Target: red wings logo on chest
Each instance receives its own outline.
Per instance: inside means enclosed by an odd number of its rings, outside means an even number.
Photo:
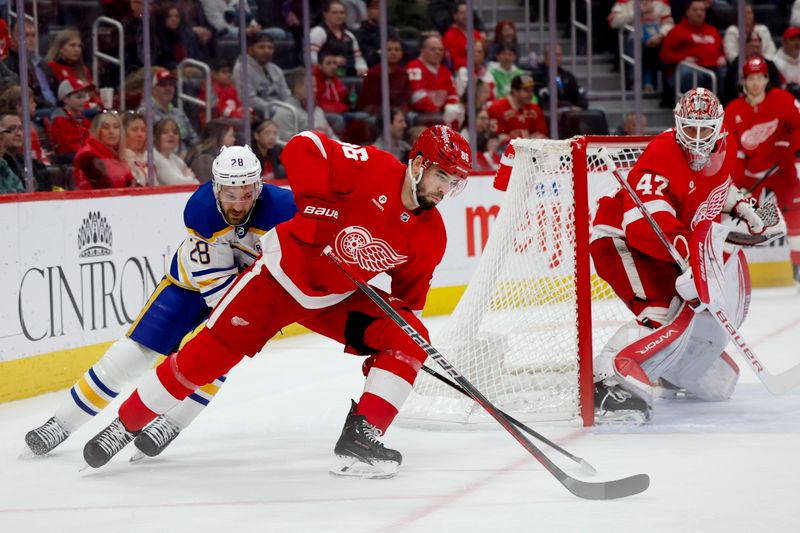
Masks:
[[[779,123],[779,119],[776,118],[770,121],[757,124],[745,131],[741,136],[740,141],[743,148],[747,150],[753,150],[756,148],[773,134],[777,130]]]
[[[382,239],[374,238],[367,229],[359,226],[348,226],[340,231],[335,240],[335,248],[345,262],[359,266],[363,270],[374,272],[383,272],[399,265],[407,261],[408,257],[395,252],[389,243]]]
[[[730,186],[730,179],[726,181],[711,191],[706,200],[699,205],[691,222],[691,229],[694,229],[702,220],[714,220],[722,210],[727,196],[727,192]]]

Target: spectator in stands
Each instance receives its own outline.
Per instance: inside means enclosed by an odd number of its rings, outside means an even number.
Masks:
[[[264,31],[276,39],[293,39],[298,49],[302,48],[298,45],[303,42],[302,13],[302,0],[258,0],[257,5],[256,19],[261,25]],[[313,0],[311,4],[312,18],[315,11]],[[296,54],[295,60],[300,60],[300,54]]]
[[[492,126],[490,118],[488,114],[488,107],[481,107],[476,110],[476,134],[489,133],[492,131],[491,125]],[[469,134],[469,117],[467,117],[460,132],[463,137],[468,138]],[[479,87],[483,86],[483,84],[479,82]]]
[[[364,20],[366,20],[367,16],[365,0],[341,0],[345,8],[346,15],[345,18],[345,26],[354,31],[359,29]]]
[[[485,61],[486,57],[486,45],[484,40],[478,40],[474,42],[473,59],[473,63],[474,67],[473,71],[476,81],[481,81],[484,86],[486,97],[484,103],[493,101],[495,96],[494,92],[495,86],[494,78],[489,71]],[[467,91],[468,73],[466,65],[457,71],[454,77],[458,96],[463,98]]]
[[[45,165],[49,164],[49,156],[48,151],[40,140],[44,139],[48,149],[50,147],[47,132],[33,119],[37,113],[37,105],[33,94],[30,90],[27,97],[29,98],[28,105],[29,115],[31,119],[30,124],[30,142],[32,157]],[[20,85],[11,85],[0,94],[0,112],[9,113],[22,117],[22,93]]]
[[[573,74],[568,70],[562,67],[563,53],[560,45],[556,45],[556,62],[557,66],[556,77],[556,85],[558,92],[557,108],[562,109],[580,110],[589,107],[584,91]],[[549,45],[544,45],[543,62],[534,72],[533,76],[536,87],[535,93],[542,108],[549,106]]]
[[[347,102],[347,88],[336,74],[338,66],[338,56],[326,51],[322,51],[318,54],[319,62],[313,69],[313,74],[316,80],[316,90],[315,97],[317,105],[327,114],[341,114],[347,112],[349,109]]]
[[[459,100],[451,74],[443,64],[444,49],[441,39],[437,36],[429,36],[424,38],[421,48],[420,57],[408,63],[406,69],[411,87],[411,108],[415,111],[422,113],[443,113],[443,122],[457,130],[464,118],[464,109]]]
[[[411,92],[407,71],[401,64],[403,57],[403,50],[401,41],[396,38],[389,38],[386,48],[389,83],[389,92],[390,106],[407,110]],[[363,81],[356,107],[360,110],[372,114],[378,113],[381,108],[381,65],[379,63],[370,68]]]
[[[171,70],[176,68],[179,62],[186,58],[201,59],[199,43],[196,35],[181,14],[176,3],[170,2],[159,3],[155,11],[153,33],[154,37],[152,51],[153,63]]]
[[[462,67],[466,66],[467,62],[467,48],[468,44],[467,27],[467,13],[466,4],[463,0],[459,0],[455,5],[452,13],[453,19],[453,23],[443,37],[443,43],[445,48],[446,56],[453,72],[457,72]],[[482,35],[477,29],[473,29],[473,37],[476,42],[483,39]]]
[[[9,30],[7,25],[5,19],[0,18],[0,61],[3,61],[7,58],[11,43],[11,38]]]
[[[383,119],[382,114],[378,114],[377,125],[379,136],[373,144],[377,147],[381,149],[389,152],[402,162],[406,163],[409,158],[409,154],[412,147],[405,141],[406,131],[408,127],[405,114],[401,108],[392,108],[390,111],[391,120],[389,129],[390,137],[388,143],[383,136]]]
[[[433,23],[436,30],[442,35],[454,24],[454,12],[459,0],[430,0],[428,3],[429,16]],[[474,29],[481,31],[482,27],[482,23],[476,12],[473,12]]]
[[[12,131],[0,128],[0,194],[9,194],[25,192],[24,183],[20,178],[11,168],[6,160],[5,145],[5,137]]]
[[[782,45],[774,57],[774,62],[781,74],[786,84],[800,84],[800,27],[791,26],[785,30],[782,37]],[[795,7],[800,6],[800,3],[796,3]]]
[[[107,111],[95,115],[87,142],[76,155],[74,161],[74,181],[77,189],[100,189],[130,187],[136,184],[127,161],[124,157],[125,142],[120,115],[115,112]]]
[[[58,102],[56,94],[56,78],[47,63],[36,53],[37,31],[34,23],[26,19],[24,25],[26,54],[28,61],[28,80],[29,86],[33,93],[38,108],[43,110],[58,107]],[[16,18],[11,28],[11,44],[6,63],[10,70],[19,78],[19,44],[17,40]]]
[[[652,92],[656,86],[657,73],[663,69],[659,56],[662,43],[665,37],[674,27],[674,22],[669,4],[664,0],[640,0],[642,33],[642,75],[643,91]],[[608,17],[610,27],[617,30],[626,25],[634,25],[634,0],[618,0],[614,5]],[[624,44],[625,51],[629,56],[633,56],[633,35],[629,34]],[[628,74],[632,76],[632,71]]]
[[[67,78],[60,83],[58,89],[58,98],[64,105],[51,116],[49,134],[53,151],[59,158],[60,162],[71,163],[75,155],[88,140],[91,123],[83,114],[93,86],[83,80],[76,78]]]
[[[198,49],[198,55],[195,59],[206,61],[210,59],[216,55],[216,38],[213,30],[205,15],[201,0],[175,0],[183,19],[194,35]]]
[[[497,132],[503,142],[520,137],[525,138],[548,138],[548,129],[542,109],[531,101],[534,87],[534,79],[527,75],[519,75],[512,80],[510,95],[505,98],[496,100],[487,110],[492,124],[491,128]]]
[[[476,145],[477,153],[473,163],[473,171],[478,172],[495,173],[499,167],[499,159],[496,153],[499,146],[499,138],[497,134],[492,132],[483,132],[476,135]]]
[[[504,43],[498,47],[496,54],[496,61],[490,63],[488,69],[494,80],[494,96],[498,99],[507,96],[510,92],[511,84],[511,80],[524,72],[516,65],[517,57],[517,48],[509,43]]]
[[[675,84],[674,75],[676,66],[683,61],[691,63],[714,71],[719,81],[723,78],[726,63],[718,30],[706,22],[706,3],[702,0],[691,0],[686,9],[685,16],[670,32],[663,41],[660,54],[660,59],[668,68],[666,88],[662,104],[667,105],[673,104]],[[681,71],[680,89],[684,92],[692,86],[692,74],[687,68]],[[705,75],[700,74],[698,78],[698,86],[710,87],[710,79]]]
[[[323,50],[339,57],[339,66],[344,69],[344,75],[365,75],[368,69],[367,64],[362,55],[357,39],[345,26],[345,7],[340,0],[330,0],[323,12],[323,22],[312,29],[309,36],[311,51],[311,60],[314,65],[318,63],[318,53]]]
[[[172,104],[175,95],[176,87],[176,80],[173,74],[168,70],[155,67],[155,72],[152,78],[152,89],[153,117],[154,121],[159,121],[164,118],[172,118],[178,126],[181,138],[181,152],[185,153],[189,147],[193,146],[198,142],[199,138],[185,112]],[[144,113],[144,103],[138,108],[139,113]]]
[[[224,119],[216,119],[209,122],[203,132],[200,142],[190,150],[186,158],[186,162],[200,183],[204,183],[210,180],[212,176],[212,169],[213,161],[220,152],[221,148],[234,145],[236,142],[236,137],[234,129],[230,122]]]
[[[299,132],[310,129],[308,115],[306,110],[307,98],[305,83],[305,73],[301,70],[297,70],[290,79],[290,85],[293,95],[284,101],[291,106],[291,110],[277,106],[272,120],[278,127],[279,137],[282,141],[286,142]],[[313,113],[313,129],[321,131],[333,139],[338,139],[338,137],[327,121],[323,110],[315,105]],[[314,77],[312,90],[316,90],[316,81]]]
[[[741,89],[740,77],[741,71],[738,66],[738,56],[726,67],[725,76],[721,88],[718,92],[720,100],[724,106],[725,105],[737,98],[742,94]],[[769,79],[772,87],[779,87],[783,86],[783,81],[779,69],[773,61],[763,58],[760,53],[763,48],[761,41],[758,34],[754,32],[750,34],[745,46],[745,61],[755,57],[762,57],[767,66]]]
[[[746,3],[744,12],[745,16],[745,36],[748,41],[753,34],[758,35],[761,45],[760,55],[765,59],[772,60],[776,52],[776,48],[770,32],[769,28],[763,24],[756,24],[752,3]],[[739,30],[738,25],[732,24],[725,31],[723,41],[723,48],[726,60],[730,63],[734,61],[739,56]]]
[[[147,136],[146,123],[145,117],[137,112],[129,111],[123,114],[123,124],[125,139],[125,159],[128,163],[135,181],[137,185],[142,186],[148,185],[148,172],[147,168],[148,162],[146,147]]]
[[[143,0],[129,0],[129,8],[120,21],[123,27],[125,73],[129,74],[143,67],[144,63],[143,14]],[[114,56],[118,53],[117,46],[116,35],[113,40],[109,39],[108,48],[104,46],[101,48],[106,49]],[[102,74],[97,82],[102,83],[104,80]],[[108,80],[112,79],[109,75]]]
[[[153,158],[156,174],[157,184],[162,185],[180,185],[197,184],[198,180],[193,172],[186,163],[176,152],[181,144],[181,139],[179,127],[176,121],[170,117],[166,117],[159,120],[154,127],[154,147]]]
[[[201,0],[202,7],[206,18],[211,27],[216,31],[216,38],[234,40],[239,38],[239,0]],[[245,31],[248,36],[254,33],[261,31],[261,25],[253,19],[250,10],[249,2],[244,2],[246,21]]]
[[[519,55],[519,46],[516,28],[513,22],[509,20],[502,20],[496,23],[494,38],[490,46],[489,55],[489,61],[495,61],[500,50],[504,45],[509,45],[514,48],[517,58]]]
[[[260,123],[253,131],[253,144],[254,151],[262,166],[262,179],[265,181],[276,179],[286,179],[287,175],[280,159],[283,147],[278,141],[279,132],[278,127],[274,122],[267,120]]]
[[[80,32],[73,28],[65,28],[56,34],[45,56],[45,60],[59,83],[66,79],[78,79],[88,84],[91,88],[90,96],[97,97],[90,68],[83,61],[83,45]]]
[[[240,119],[244,117],[244,110],[240,101],[236,85],[233,80],[231,67],[224,58],[217,58],[210,61],[211,75],[211,93],[212,115],[216,118],[231,118]],[[207,97],[205,83],[201,87],[199,98],[205,101]],[[200,120],[201,124],[205,124],[205,114],[200,114]]]
[[[286,101],[290,96],[290,91],[282,70],[272,62],[275,48],[273,37],[263,32],[248,35],[247,44],[248,93],[250,106],[262,116],[267,117],[271,115],[271,103],[277,100]],[[240,95],[245,93],[240,84],[241,57],[234,64],[233,75],[233,81]]]
[[[639,122],[640,132],[636,131],[636,112],[628,112],[625,116],[625,120],[617,129],[614,133],[614,135],[621,136],[625,136],[644,135],[647,127],[647,115],[643,113],[639,115]]]
[[[380,0],[366,0],[367,4],[366,11],[366,18],[354,33],[356,37],[363,56],[367,64],[370,68],[380,63],[381,55],[380,29],[379,28]],[[387,41],[390,39],[399,40],[398,34],[394,27],[387,25]]]

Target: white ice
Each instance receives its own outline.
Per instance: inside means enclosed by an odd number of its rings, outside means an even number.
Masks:
[[[83,444],[115,416],[116,403],[47,457],[20,459],[25,431],[45,421],[64,397],[63,391],[0,406],[0,533],[76,532],[395,532],[549,531],[570,532],[800,532],[800,389],[782,397],[771,397],[742,362],[742,380],[730,402],[712,404],[687,401],[658,402],[654,423],[641,429],[584,429],[536,425],[537,429],[598,468],[597,480],[649,473],[652,487],[641,495],[617,501],[582,501],[571,495],[503,430],[437,431],[392,428],[384,442],[404,452],[404,463],[399,475],[389,481],[335,478],[327,472],[350,399],[361,394],[361,359],[343,354],[336,344],[310,334],[273,342],[261,355],[236,367],[211,407],[158,458],[131,465],[127,448],[103,469],[81,471]],[[777,372],[800,362],[800,295],[793,289],[756,290],[749,318],[742,331],[758,354]],[[578,466],[543,447],[570,475],[586,480]],[[434,331],[444,318],[427,320]]]

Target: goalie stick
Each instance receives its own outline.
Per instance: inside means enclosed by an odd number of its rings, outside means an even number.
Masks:
[[[548,439],[525,424],[517,420],[510,415],[498,408],[498,412],[520,429],[574,461],[580,465],[588,475],[595,475],[597,472],[595,468],[583,458],[576,456]],[[444,383],[465,396],[470,397],[470,394],[459,385],[453,382],[440,374],[433,369],[423,364],[422,369],[431,376]]]
[[[768,391],[775,395],[781,395],[800,384],[800,364],[793,367],[779,374],[771,374],[761,361],[747,344],[744,338],[722,308],[710,301],[709,302],[688,303],[697,313],[707,308],[711,315],[725,332],[750,367]],[[608,169],[619,183],[628,193],[661,242],[684,273],[689,267],[685,259],[679,254],[674,246],[669,242],[658,224],[636,193],[631,185],[620,175],[616,164],[604,147],[598,151],[598,156],[604,160]]]
[[[514,426],[512,422],[506,417],[444,358],[440,353],[370,286],[340,258],[330,246],[326,246],[322,253],[332,260],[353,283],[415,342],[421,348],[457,383],[533,456],[569,491],[580,498],[595,500],[607,500],[631,496],[645,491],[649,486],[650,480],[648,475],[640,474],[620,479],[602,482],[587,482],[576,479],[568,475],[555,464]]]

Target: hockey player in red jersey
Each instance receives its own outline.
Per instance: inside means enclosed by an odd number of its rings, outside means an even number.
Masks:
[[[796,169],[796,153],[800,146],[800,106],[791,93],[779,88],[770,88],[768,82],[768,66],[761,57],[753,57],[743,65],[744,95],[731,102],[725,110],[725,126],[735,138],[739,147],[738,164],[733,174],[735,185],[751,190],[752,196],[758,199],[763,188],[773,190],[787,226],[788,239],[795,280],[800,283],[800,183]]]
[[[470,145],[459,134],[444,126],[435,126],[423,132],[412,149],[408,167],[383,150],[333,141],[320,133],[308,131],[292,137],[281,155],[298,208],[298,215],[261,237],[262,256],[236,281],[211,314],[204,328],[180,351],[151,372],[119,409],[119,418],[85,445],[84,456],[92,467],[102,466],[154,418],[218,375],[224,374],[245,356],[253,356],[284,326],[296,322],[344,344],[349,353],[369,355],[364,366],[366,384],[359,402],[353,402],[334,452],[341,463],[332,470],[335,474],[385,478],[397,472],[402,459],[400,452],[386,448],[378,439],[386,431],[411,390],[413,382],[427,354],[356,288],[331,260],[320,254],[328,244],[365,279],[386,271],[392,279],[390,302],[416,330],[428,336],[419,318],[434,271],[445,251],[446,235],[441,215],[434,207],[447,195],[459,191],[465,184],[471,165]]]
[[[738,379],[738,367],[724,351],[728,338],[707,312],[696,313],[686,302],[698,298],[691,270],[683,274],[627,192],[621,188],[615,195],[601,198],[593,223],[590,250],[597,274],[606,281],[636,316],[635,320],[619,329],[595,359],[595,401],[598,421],[646,422],[651,416],[653,398],[679,390],[704,400],[723,400],[729,398]],[[723,127],[723,110],[716,96],[706,89],[697,88],[685,94],[675,108],[675,127],[653,138],[626,178],[667,238],[684,258],[689,258],[693,230],[703,221],[720,221],[723,212],[742,217],[749,232],[760,234],[766,230],[754,207],[743,199],[730,178],[736,159],[736,144]],[[730,316],[743,321],[749,286],[743,253],[735,253],[726,258],[725,271],[730,284],[726,289],[732,308]]]

